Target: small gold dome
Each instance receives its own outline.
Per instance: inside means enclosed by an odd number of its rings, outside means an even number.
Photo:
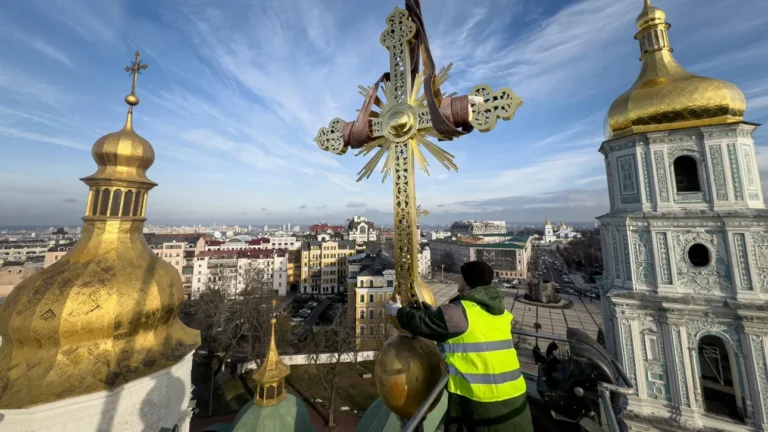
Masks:
[[[92,149],[92,156],[98,166],[97,172],[85,179],[96,179],[129,181],[154,184],[145,174],[154,162],[155,156],[153,148],[149,142],[134,131],[129,121],[124,128],[119,131],[105,135],[97,140]]]
[[[661,24],[665,22],[666,15],[664,11],[658,8],[653,6],[649,0],[645,0],[645,5],[642,11],[636,20],[636,25],[639,31],[647,26],[652,25]]]
[[[606,116],[606,139],[612,139],[636,133],[684,128],[743,121],[743,115],[746,108],[746,100],[742,91],[734,84],[721,80],[694,75],[687,71],[674,59],[668,40],[668,24],[664,22],[665,13],[647,2],[637,22],[640,30],[635,37],[640,41],[642,68],[639,76],[631,88],[613,102]]]

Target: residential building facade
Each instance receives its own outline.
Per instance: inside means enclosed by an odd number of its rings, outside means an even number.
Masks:
[[[373,350],[380,349],[382,344],[394,330],[385,311],[385,304],[392,296],[395,286],[395,280],[394,259],[382,252],[378,251],[370,253],[365,252],[357,254],[349,258],[348,303],[350,321],[353,322],[358,335],[358,343],[360,348],[366,350]]]
[[[327,295],[343,292],[347,289],[347,259],[356,253],[356,245],[354,241],[343,240],[337,241],[331,240],[327,241],[306,241],[301,244],[301,294]]]
[[[270,287],[275,295],[285,296],[288,289],[288,280],[287,273],[288,267],[287,250],[245,249],[247,250],[207,251],[202,252],[195,256],[192,295],[194,299],[207,287],[212,285],[229,290],[230,295],[240,295],[251,290],[258,291]]]
[[[449,230],[453,236],[470,236],[488,234],[507,234],[506,221],[479,221],[469,220],[467,221],[457,221],[452,224]]]
[[[359,244],[377,241],[377,232],[372,221],[368,221],[365,217],[355,216],[351,219],[347,220],[345,224],[346,226],[345,238],[349,240],[354,241]]]

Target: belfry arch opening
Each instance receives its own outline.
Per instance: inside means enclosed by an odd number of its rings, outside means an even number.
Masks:
[[[697,347],[699,367],[700,389],[702,396],[703,407],[706,412],[719,416],[728,417],[740,421],[744,421],[743,410],[740,391],[738,387],[737,368],[732,350],[727,341],[715,335],[705,335],[700,338]]]
[[[692,156],[680,156],[675,159],[673,163],[675,178],[675,183],[677,192],[701,192],[697,162]]]

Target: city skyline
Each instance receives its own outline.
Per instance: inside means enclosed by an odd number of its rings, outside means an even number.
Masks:
[[[130,79],[114,65],[126,63],[137,47],[150,68],[139,80],[135,129],[153,144],[158,154],[149,177],[160,184],[148,201],[147,215],[152,224],[281,221],[304,224],[362,214],[376,221],[391,221],[391,183],[353,182],[365,161],[360,158],[336,158],[319,150],[312,141],[317,128],[326,124],[328,115],[350,117],[362,101],[351,91],[333,92],[350,84],[371,84],[370,65],[386,70],[386,51],[377,43],[385,15],[401,2],[386,0],[364,9],[351,7],[352,1],[322,2],[256,2],[236,2],[214,13],[196,2],[174,1],[159,9],[146,2],[81,2],[76,5],[40,1],[1,6],[5,17],[0,38],[7,46],[0,71],[2,159],[0,163],[0,222],[4,225],[35,224],[77,224],[84,211],[87,188],[77,180],[96,170],[88,152],[95,139],[122,126]],[[432,177],[418,176],[418,202],[431,212],[422,222],[437,223],[461,219],[541,220],[550,218],[589,221],[608,211],[604,164],[597,149],[602,141],[603,117],[612,99],[629,87],[640,66],[632,21],[642,7],[642,0],[560,2],[543,6],[519,1],[497,0],[490,8],[461,6],[461,2],[425,3],[425,15],[438,64],[456,62],[448,90],[467,91],[479,75],[492,86],[509,85],[526,101],[514,120],[488,135],[475,134],[444,146],[455,155],[462,174],[447,173],[432,165]],[[768,32],[759,26],[768,6],[755,0],[709,11],[686,0],[660,2],[673,26],[670,35],[677,59],[690,71],[731,81],[743,89],[748,99],[746,121],[762,122],[768,117],[768,80],[759,75],[768,61]],[[758,147],[760,171],[768,169],[768,155]],[[755,137],[759,144],[767,134],[761,129]]]

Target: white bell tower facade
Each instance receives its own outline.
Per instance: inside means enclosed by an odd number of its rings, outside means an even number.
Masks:
[[[637,22],[643,68],[635,84],[612,104],[607,120],[608,139],[599,148],[605,159],[611,211],[599,218],[604,268],[601,303],[607,346],[637,385],[638,395],[631,398],[626,419],[631,429],[674,430],[711,428],[716,430],[743,431],[768,430],[768,219],[757,165],[753,134],[758,125],[743,121],[745,102],[742,92],[731,83],[689,74],[671,55],[664,12],[647,2]]]

